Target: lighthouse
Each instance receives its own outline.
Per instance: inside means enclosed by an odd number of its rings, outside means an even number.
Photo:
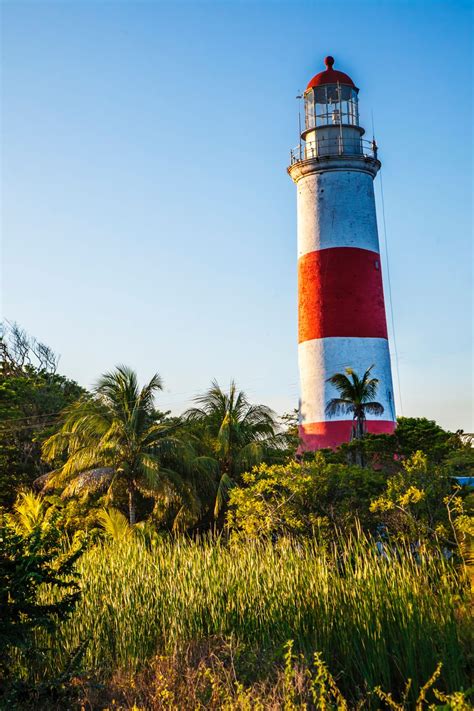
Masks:
[[[396,421],[374,194],[374,180],[381,165],[375,140],[367,141],[359,122],[358,89],[348,75],[333,68],[334,58],[325,57],[326,68],[311,79],[304,94],[305,121],[298,148],[292,150],[288,172],[297,187],[298,276],[298,354],[300,381],[299,431],[303,449],[310,450],[337,446],[351,439],[353,422],[346,414],[330,418],[326,413],[327,402],[339,394],[327,379],[348,367],[360,376],[373,364],[372,375],[379,380],[376,400],[384,406],[381,416],[367,415],[366,431],[374,434],[393,433]]]

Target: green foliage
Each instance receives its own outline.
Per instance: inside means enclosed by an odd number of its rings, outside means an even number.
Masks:
[[[159,375],[155,374],[147,385],[139,389],[135,372],[124,366],[118,366],[116,370],[102,376],[93,391],[93,397],[84,396],[66,410],[61,429],[43,444],[43,455],[50,463],[65,455],[67,461],[53,474],[52,481],[56,486],[66,486],[65,495],[72,495],[106,489],[109,495],[113,495],[115,488],[121,484],[126,488],[129,501],[129,522],[135,523],[136,515],[137,493],[166,502],[180,495],[185,498],[190,493],[179,472],[164,465],[165,458],[179,460],[184,464],[188,452],[184,443],[173,436],[173,428],[166,423],[157,420],[154,408],[154,394],[163,387]]]
[[[469,451],[470,447],[465,447],[458,433],[454,434],[444,430],[434,421],[423,418],[398,417],[396,430],[395,434],[398,454],[403,457],[410,457],[417,451],[422,451],[434,463],[440,463],[448,456],[460,450]]]
[[[195,399],[197,406],[184,413],[184,417],[196,439],[200,440],[203,454],[195,463],[200,467],[218,473],[219,480],[215,502],[215,515],[219,514],[226,502],[228,494],[234,484],[239,480],[242,473],[263,460],[272,447],[277,447],[276,432],[276,422],[274,413],[267,406],[250,404],[244,392],[238,391],[235,382],[231,382],[228,393],[223,391],[217,382],[213,381],[209,390]]]
[[[367,432],[361,440],[342,444],[335,452],[329,451],[325,454],[330,461],[341,462],[354,461],[359,451],[366,466],[382,469],[388,474],[400,471],[402,461],[421,451],[426,455],[431,465],[442,465],[451,476],[470,476],[474,471],[474,449],[469,441],[463,442],[462,432],[454,433],[443,430],[438,424],[425,418],[398,417],[394,435],[374,435]]]
[[[57,429],[60,411],[79,397],[84,391],[75,382],[55,373],[39,371],[32,366],[13,369],[2,362],[0,368],[0,504],[6,506],[11,505],[20,486],[31,486],[34,480],[46,472],[45,464],[41,460],[41,446],[43,441]]]
[[[34,636],[41,630],[54,635],[59,625],[72,613],[79,598],[78,576],[74,566],[82,551],[80,547],[68,552],[64,550],[59,531],[52,520],[47,527],[39,516],[33,526],[29,518],[26,529],[22,524],[14,526],[3,518],[0,522],[0,616],[2,623],[0,630],[0,678],[7,688],[14,680],[14,675],[20,661],[23,668],[22,679],[27,680],[45,651],[39,649]]]
[[[230,494],[230,510],[228,514],[228,525],[234,533],[250,538],[266,536],[297,535],[327,535],[332,531],[353,528],[358,521],[369,527],[375,522],[369,511],[370,501],[384,489],[385,477],[383,473],[344,464],[328,464],[322,453],[318,453],[312,462],[307,461],[301,464],[293,461],[286,464],[269,466],[264,463],[243,476],[243,485],[232,490]]]
[[[474,447],[470,445],[465,445],[461,448],[457,448],[447,454],[444,458],[443,465],[450,475],[462,477],[474,477]]]
[[[232,669],[243,684],[270,677],[288,639],[294,640],[294,655],[302,654],[310,665],[317,651],[350,707],[355,705],[359,696],[378,686],[400,700],[411,677],[410,707],[440,661],[443,665],[437,688],[448,694],[468,686],[467,651],[463,641],[471,621],[459,606],[466,594],[454,569],[438,555],[423,554],[417,561],[403,545],[386,559],[380,557],[373,543],[353,538],[325,549],[312,540],[287,541],[225,545],[218,541],[190,542],[166,539],[152,543],[135,536],[100,544],[86,551],[78,563],[84,592],[73,614],[50,640],[44,662],[46,675],[62,665],[68,649],[73,649],[84,639],[90,639],[83,661],[85,669],[98,680],[106,680],[113,669],[137,670],[157,655],[167,655],[205,641],[223,639],[233,644]],[[329,689],[329,680],[322,666],[315,694]],[[44,603],[53,598],[45,591]]]
[[[276,426],[274,413],[264,405],[251,405],[243,391],[238,391],[235,382],[231,382],[228,394],[214,380],[209,390],[204,394],[194,399],[198,407],[188,410],[185,414],[185,419],[190,423],[200,426],[204,436],[208,438],[209,446],[222,471],[235,478],[243,471],[262,458],[267,442],[274,436]]]
[[[5,515],[5,519],[10,526],[22,535],[28,535],[37,529],[46,530],[50,525],[51,519],[54,512],[54,507],[48,507],[47,503],[43,498],[31,491],[22,491],[18,496],[13,507],[13,513]]]
[[[324,453],[327,460],[336,463],[352,463],[357,461],[357,459],[364,462],[365,467],[377,470],[382,470],[387,474],[394,473],[400,470],[401,462],[398,452],[398,447],[396,435],[374,435],[367,432],[361,439],[348,442],[339,446],[337,450],[325,450]]]
[[[114,540],[121,540],[128,537],[132,534],[133,528],[122,513],[115,509],[111,508],[107,510],[104,509],[98,512],[97,517],[99,524],[107,536]]]
[[[295,409],[288,413],[284,413],[279,419],[279,432],[275,439],[275,446],[269,446],[268,451],[265,457],[265,461],[270,464],[280,464],[294,458],[300,444],[300,439],[298,425],[298,410]]]
[[[449,513],[446,507],[446,502],[456,491],[451,478],[444,469],[429,462],[428,458],[423,452],[417,451],[409,458],[402,462],[401,471],[389,478],[384,492],[371,503],[371,511],[379,514],[380,518],[387,526],[392,536],[409,536],[412,541],[434,538],[445,544],[456,545],[449,520]]]

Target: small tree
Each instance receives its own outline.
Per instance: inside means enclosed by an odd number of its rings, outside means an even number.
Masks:
[[[4,516],[0,521],[0,618],[2,622],[0,629],[0,685],[5,693],[14,686],[17,691],[26,690],[25,684],[18,681],[13,660],[18,658],[18,651],[30,672],[34,670],[38,649],[35,642],[35,635],[38,630],[55,631],[57,627],[73,610],[80,594],[75,563],[82,551],[80,547],[65,553],[58,528],[54,525],[47,526],[35,525],[28,532],[20,533]],[[54,602],[42,602],[40,591],[49,588],[55,591]]]
[[[384,411],[383,405],[374,400],[378,386],[378,379],[371,377],[372,365],[365,372],[361,378],[350,368],[346,368],[344,373],[337,373],[326,380],[340,392],[340,397],[331,399],[326,406],[326,414],[330,417],[340,414],[352,414],[353,420],[352,439],[360,439],[364,436],[366,429],[366,414],[381,415]]]
[[[41,444],[58,429],[58,413],[82,395],[84,391],[78,384],[56,372],[58,358],[48,347],[27,334],[18,326],[2,322],[0,326],[0,506],[8,507],[12,505],[18,490],[22,487],[31,487],[35,479],[45,474],[47,470],[41,459]]]

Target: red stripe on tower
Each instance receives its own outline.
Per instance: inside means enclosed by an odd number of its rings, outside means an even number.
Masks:
[[[327,249],[311,252],[301,257],[298,264],[298,326],[299,342],[317,338],[336,336],[347,336],[387,338],[387,330],[382,279],[379,254],[367,250],[344,247]]]
[[[351,437],[353,425],[352,421],[345,420],[341,421],[326,421],[310,424],[300,427],[300,434],[306,445],[306,449],[331,448],[335,448],[342,442],[350,441]],[[366,428],[370,434],[393,434],[395,427],[394,422],[389,420],[368,420]]]

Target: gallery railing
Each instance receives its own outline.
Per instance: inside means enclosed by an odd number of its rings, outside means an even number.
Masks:
[[[356,139],[339,136],[332,138],[312,140],[301,144],[290,151],[290,165],[298,162],[318,158],[335,156],[359,157],[364,158],[377,159],[378,148],[376,142],[357,138]]]

